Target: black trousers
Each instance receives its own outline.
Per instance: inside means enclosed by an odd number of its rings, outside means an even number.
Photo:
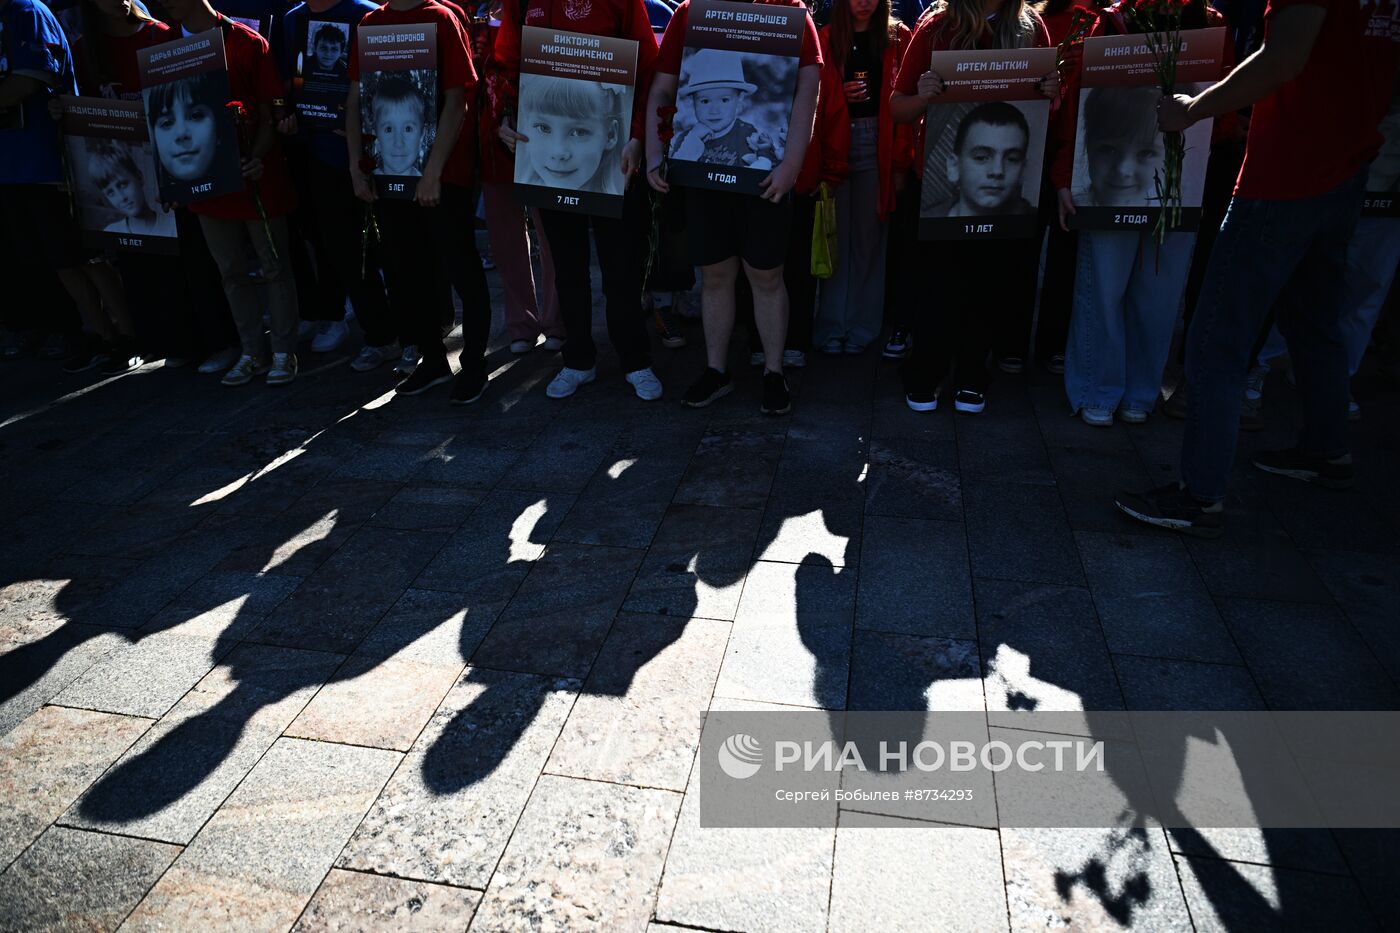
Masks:
[[[904,189],[897,196],[895,209],[888,222],[886,265],[885,318],[894,330],[908,330],[927,297],[928,281],[922,269],[926,245],[919,242],[917,229],[920,197],[920,179],[911,175]]]
[[[363,232],[365,228],[367,205],[355,197],[348,170],[318,163],[307,179],[307,191],[318,238],[318,306],[328,311],[323,320],[338,320],[339,316],[328,312],[343,309],[344,298],[348,296],[369,346],[381,346],[395,341],[396,335],[379,270],[379,245],[371,234],[368,252],[364,249]]]
[[[1035,336],[1035,355],[1042,362],[1052,356],[1065,354],[1071,315],[1077,258],[1078,232],[1073,230],[1067,232],[1060,229],[1057,216],[1048,222],[1048,240],[1046,250],[1046,267],[1041,289],[1040,304]]]
[[[685,202],[685,191],[678,190],[666,195],[649,193],[649,209],[659,213],[659,235],[647,282],[647,290],[651,292],[690,292],[695,286],[694,266],[691,262],[686,229]],[[648,241],[644,246],[644,258],[651,245]],[[652,229],[649,220],[646,230]]]
[[[592,288],[590,268],[589,231],[591,227],[601,275],[609,337],[620,359],[623,372],[628,373],[650,366],[650,345],[641,306],[646,239],[649,228],[649,202],[643,184],[634,179],[625,196],[623,217],[615,219],[541,209],[541,219],[553,258],[560,313],[566,329],[566,340],[562,355],[565,367],[586,370],[595,366],[597,353],[592,334]]]
[[[937,289],[930,289],[913,321],[913,349],[900,370],[907,394],[933,393],[953,371],[953,388],[985,392],[989,380],[986,363],[998,327],[1004,327],[1009,314],[1004,310],[1016,302],[1025,302],[1024,281],[1018,270],[1026,263],[1033,263],[1033,241],[970,242],[953,240],[927,243],[921,267],[925,283],[938,283]]]
[[[818,281],[811,273],[811,246],[817,201],[815,196],[792,194],[793,207],[790,237],[784,267],[784,282],[789,296],[789,317],[784,349],[807,351],[811,344],[818,286]],[[736,315],[745,324],[752,353],[763,349],[755,318],[752,288],[742,270],[736,280]]]
[[[446,351],[442,336],[441,309],[450,289],[456,289],[463,305],[463,348],[460,362],[463,372],[485,375],[484,357],[489,336],[491,313],[488,288],[475,245],[474,228],[475,198],[472,189],[443,183],[441,203],[433,208],[423,207],[410,200],[379,198],[374,205],[382,238],[381,253],[388,289],[389,306],[402,343],[417,346],[425,362],[446,361]]]

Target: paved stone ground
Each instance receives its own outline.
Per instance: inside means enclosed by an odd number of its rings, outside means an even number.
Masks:
[[[881,930],[1087,928],[1348,929],[1398,926],[1396,837],[1378,832],[1147,832],[995,830],[849,818],[834,830],[701,830],[693,784],[695,752],[704,708],[1006,708],[1394,709],[1400,706],[1400,466],[1397,392],[1363,381],[1357,441],[1361,489],[1338,494],[1237,471],[1223,542],[1186,541],[1122,520],[1108,496],[1170,476],[1181,429],[1160,418],[1141,428],[1090,429],[1071,419],[1050,377],[999,378],[983,417],[906,411],[890,366],[874,358],[820,359],[794,378],[796,412],[776,421],[758,416],[757,379],[741,367],[737,393],[702,413],[682,410],[674,399],[700,363],[697,329],[689,349],[657,352],[670,397],[649,406],[632,398],[606,350],[599,382],[562,404],[542,394],[556,360],[494,353],[499,372],[483,405],[451,409],[444,393],[394,400],[387,372],[357,376],[338,357],[303,359],[303,376],[289,390],[225,389],[209,378],[152,368],[111,381],[63,377],[33,361],[0,369],[0,585],[0,928],[255,929]],[[1297,418],[1291,388],[1275,379],[1264,433],[1243,446],[1286,443]]]

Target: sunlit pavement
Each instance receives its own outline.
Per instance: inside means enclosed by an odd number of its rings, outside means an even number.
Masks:
[[[667,398],[644,404],[623,381],[600,328],[600,379],[564,402],[544,397],[557,355],[505,353],[497,324],[491,388],[478,405],[450,407],[446,387],[413,399],[393,398],[390,372],[352,374],[343,355],[306,356],[291,388],[222,388],[214,378],[153,366],[114,380],[68,376],[31,359],[0,367],[0,585],[0,928],[704,930],[1329,929],[1396,927],[1400,845],[1392,832],[990,830],[894,820],[828,829],[702,830],[694,786],[704,709],[1397,709],[1400,671],[1400,390],[1363,380],[1355,442],[1360,488],[1337,493],[1237,469],[1222,541],[1185,540],[1131,523],[1113,510],[1112,493],[1173,477],[1181,426],[1157,414],[1145,427],[1090,428],[1070,418],[1055,376],[998,377],[983,416],[910,413],[887,360],[812,356],[809,369],[791,373],[796,408],[786,419],[760,416],[757,373],[736,350],[736,393],[700,412],[677,402],[701,364],[699,325],[689,325],[690,349],[654,351]],[[1278,378],[1268,386],[1263,434],[1241,436],[1241,452],[1289,443],[1297,418],[1295,390]]]

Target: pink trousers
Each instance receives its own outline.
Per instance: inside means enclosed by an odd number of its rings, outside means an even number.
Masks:
[[[541,279],[536,283],[531,262],[529,236],[523,207],[514,195],[512,183],[483,183],[486,226],[492,254],[504,285],[505,321],[509,340],[532,340],[540,335],[564,338],[565,331],[559,312],[554,283],[554,269],[549,247],[541,232],[542,228],[537,211],[531,211],[541,259]]]

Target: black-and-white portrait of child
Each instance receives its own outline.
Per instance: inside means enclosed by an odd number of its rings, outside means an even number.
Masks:
[[[519,130],[528,140],[517,145],[516,183],[621,196],[625,179],[621,171],[621,155],[630,128],[632,88],[628,86],[529,73],[521,77],[519,105]]]
[[[677,160],[769,171],[783,159],[796,81],[797,63],[796,58],[739,51],[686,48],[683,57],[670,157]]]
[[[159,204],[155,178],[155,161],[149,145],[115,140],[74,137],[71,149],[76,178],[79,210],[84,229],[132,236],[176,237],[175,217]]]
[[[234,118],[228,111],[228,77],[223,71],[210,71],[146,88],[143,93],[151,142],[156,155],[158,186],[167,200],[179,202],[187,199],[189,193],[208,181],[218,181],[224,184],[242,177]]]
[[[374,174],[383,176],[412,177],[421,176],[426,158],[435,138],[437,115],[435,105],[436,71],[432,69],[410,70],[372,73],[362,78],[361,108],[364,131],[374,137],[369,149],[376,162]]]
[[[1082,92],[1076,143],[1072,193],[1077,207],[1153,207],[1157,202],[1155,178],[1162,176],[1167,149],[1157,122],[1157,104],[1162,94],[1156,86],[1106,86],[1086,89]],[[1200,207],[1210,146],[1211,121],[1201,121],[1186,131],[1181,189],[1183,207]],[[1193,94],[1205,86],[1189,84],[1178,87],[1178,93]]]
[[[925,184],[921,193],[921,215],[932,217],[987,217],[1029,215],[1035,212],[1039,191],[1048,107],[1042,101],[987,101],[933,106],[926,134]]]
[[[309,78],[347,82],[350,27],[348,23],[310,20],[307,25],[307,45],[305,51],[304,75]]]

